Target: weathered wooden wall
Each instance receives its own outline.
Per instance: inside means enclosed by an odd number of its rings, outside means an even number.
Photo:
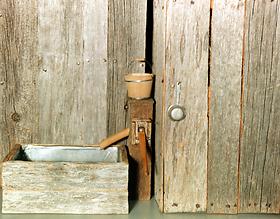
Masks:
[[[236,213],[238,202],[238,160],[239,138],[240,114],[241,79],[242,61],[243,30],[244,18],[244,1],[229,0],[227,1],[214,1],[213,5],[211,21],[211,44],[209,85],[209,128],[208,151],[208,184],[207,212],[212,213]]]
[[[129,70],[128,64],[135,59],[145,59],[146,31],[146,0],[136,1],[122,0],[124,1],[58,0],[51,1],[43,0],[1,0],[0,5],[0,113],[0,139],[1,157],[3,157],[16,142],[25,143],[93,144],[98,142],[108,134],[125,127],[125,117],[126,91],[124,86],[123,75],[129,71],[136,71],[143,72],[145,68],[145,63],[131,63]]]
[[[145,63],[141,63],[135,60],[145,60],[146,44],[146,28],[147,6],[147,0],[109,0],[109,15],[108,38],[108,97],[108,107],[107,105],[108,115],[107,128],[109,134],[113,134],[124,128],[127,124],[127,94],[124,79],[124,75],[130,72],[145,72]]]
[[[206,211],[210,213],[280,213],[280,126],[280,88],[279,83],[280,73],[279,56],[280,36],[279,25],[280,15],[279,11],[280,7],[279,1],[248,0],[244,1],[237,0],[217,1],[177,1],[159,0],[154,2],[154,60],[153,71],[157,75],[156,84],[156,146],[155,192],[160,209],[166,212],[181,212]],[[179,104],[186,108],[186,119],[177,123],[171,121],[168,116],[167,109],[174,101],[177,81],[181,81],[181,92]],[[197,56],[201,44],[200,38],[203,31],[205,34],[203,51]],[[198,115],[207,112],[204,105],[208,106],[208,120]],[[204,57],[208,55],[208,61],[202,58],[199,63],[197,57]],[[205,96],[207,89],[208,80],[208,100]],[[203,132],[208,133],[207,139]]]
[[[240,212],[245,213],[251,212],[262,213],[280,213],[280,24],[280,1],[257,1],[247,0],[246,9],[244,48],[244,73],[242,123],[242,133],[240,155]]]

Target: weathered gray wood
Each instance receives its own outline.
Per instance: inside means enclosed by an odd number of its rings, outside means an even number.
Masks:
[[[37,107],[35,106],[37,102],[37,92],[36,92],[39,61],[37,54],[37,46],[38,42],[37,29],[38,24],[37,17],[37,0],[0,0],[0,63],[0,158],[3,158],[8,153],[11,146],[18,142],[26,142],[37,141],[38,137],[38,126]]]
[[[163,125],[165,117],[164,116],[166,115],[163,109],[165,109],[163,98],[164,84],[165,57],[165,20],[166,9],[165,4],[167,3],[163,0],[155,0],[153,6],[154,15],[153,22],[153,73],[155,76],[155,111],[154,115],[155,127],[155,147],[154,145],[155,154],[154,175],[155,179],[154,184],[155,182],[154,188],[155,198],[158,204],[160,211],[163,211],[163,193],[164,195],[163,181],[164,177],[163,172],[163,141],[164,127]]]
[[[207,212],[212,213],[237,213],[238,198],[238,164],[239,142],[240,112],[241,106],[240,102],[241,92],[242,55],[244,16],[244,0],[240,1],[236,0],[231,0],[227,1],[214,1],[212,14],[211,37],[210,79],[209,116],[209,137],[208,160],[208,187]]]
[[[164,212],[197,212],[206,211],[207,175],[207,92],[208,58],[208,40],[209,36],[208,32],[209,24],[209,1],[194,1],[192,2],[181,0],[167,2],[166,8],[167,12],[165,18],[167,20],[165,33],[166,37],[166,42],[165,46],[166,54],[165,90],[163,91],[165,104],[163,109],[164,117],[164,132],[163,136],[164,154]],[[185,107],[186,114],[186,118],[179,122],[172,121],[166,116],[167,112],[167,107],[173,104],[178,104]]]
[[[98,191],[102,192],[106,191],[110,192],[111,190],[118,191],[126,191],[128,186],[127,173],[128,168],[127,164],[119,163],[95,163],[97,164],[87,163],[61,162],[43,162],[13,161],[3,162],[3,191],[7,190],[11,192],[22,191],[42,192],[53,191],[61,192],[65,191],[70,192],[70,191],[94,193]],[[4,197],[3,201],[5,204],[5,195]]]
[[[247,10],[246,14],[245,51],[244,80],[243,111],[243,130],[241,142],[240,169],[240,213],[280,213],[280,127],[279,123],[280,115],[280,27],[280,1],[274,1],[248,0],[246,6]]]
[[[91,214],[124,214],[128,213],[128,163],[125,148],[120,148],[121,152],[120,157],[121,160],[117,163],[87,163],[65,162],[45,162],[13,161],[4,162],[2,166],[2,180],[3,192],[2,213],[68,213]]]
[[[23,191],[21,192],[11,192],[6,194],[5,191],[2,195],[6,197],[6,203],[3,207],[3,213],[50,213],[48,212],[65,214],[67,213],[76,214],[128,214],[127,199],[127,193],[123,191],[101,192],[98,191],[90,193],[88,192],[78,192],[74,191],[66,192],[35,192]],[[78,200],[83,200],[82,205]],[[69,203],[69,200],[73,200],[73,201]],[[38,199],[39,196],[42,199]],[[16,205],[16,208],[12,207]]]
[[[127,101],[127,94],[123,76],[129,72],[145,72],[145,63],[131,62],[136,59],[145,59],[146,37],[146,24],[147,2],[146,0],[109,0],[108,41],[108,97],[107,101],[109,114],[107,124],[109,134],[113,134],[125,128],[126,125],[127,115],[125,108]]]
[[[1,158],[9,152],[9,146],[16,142],[25,143],[46,143],[91,144],[96,142],[107,135],[107,41],[108,29],[107,25],[108,11],[107,1],[99,0],[95,1],[87,0],[78,1],[70,0],[56,0],[52,1],[40,0],[5,0],[0,3],[1,16],[0,21],[0,51],[0,92],[1,96],[0,113],[0,134]]]
[[[80,1],[68,0],[58,0],[52,1],[40,0],[38,4],[38,20],[39,24],[38,31],[39,38],[38,47],[42,68],[40,70],[38,78],[39,112],[39,125],[40,143],[79,144],[87,144],[96,143],[107,135],[107,65],[106,61],[107,57],[107,20],[108,10],[107,1],[99,0],[95,1],[87,0]]]

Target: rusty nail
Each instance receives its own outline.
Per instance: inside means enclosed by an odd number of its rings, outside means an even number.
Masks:
[[[113,62],[116,63],[117,63],[117,59],[114,59]]]
[[[126,110],[128,109],[128,105],[126,104],[124,107],[125,111]]]
[[[0,18],[1,17],[4,15],[0,14]]]
[[[230,205],[228,204],[225,205],[227,206],[225,207],[230,208]]]
[[[173,207],[177,207],[179,205],[177,203],[173,203],[172,205]]]
[[[191,1],[190,3],[192,4],[196,3],[192,0]]]
[[[90,62],[90,59],[85,60],[88,62]]]
[[[249,203],[248,205],[250,208],[251,204],[251,203]]]
[[[196,208],[200,208],[200,204],[196,204]]]
[[[106,62],[107,62],[107,59],[104,58],[103,61]]]
[[[237,204],[235,202],[234,207],[237,207]]]
[[[4,85],[4,81],[1,81],[0,84],[3,85]]]
[[[209,204],[212,206],[215,204],[211,203]]]
[[[257,206],[257,203],[254,203],[254,206]]]
[[[47,72],[47,69],[43,69],[44,72]]]

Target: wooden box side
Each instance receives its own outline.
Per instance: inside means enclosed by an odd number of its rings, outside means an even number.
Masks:
[[[86,214],[127,214],[129,210],[128,205],[128,163],[125,148],[120,148],[120,162],[116,163],[86,163],[64,162],[34,162],[9,159],[3,163],[2,174],[3,195],[2,208],[2,213],[63,213]]]

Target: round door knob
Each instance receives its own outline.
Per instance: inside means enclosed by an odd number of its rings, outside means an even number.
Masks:
[[[186,115],[185,114],[185,109],[181,106],[177,105],[173,105],[171,106],[170,106],[168,110],[168,114],[171,120],[176,121],[180,121],[184,119]]]

